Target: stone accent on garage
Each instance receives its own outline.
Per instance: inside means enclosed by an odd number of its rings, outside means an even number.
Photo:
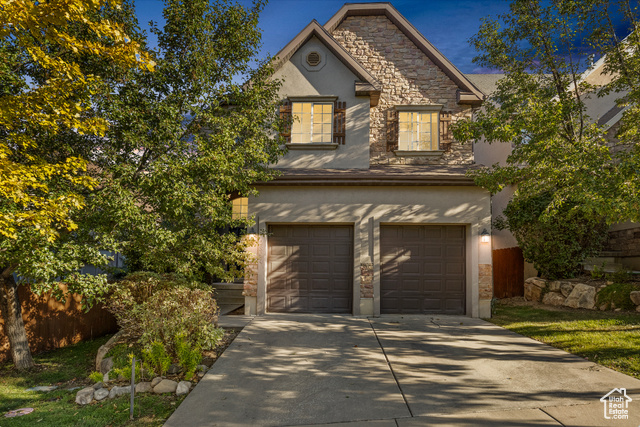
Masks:
[[[479,264],[479,300],[491,300],[493,297],[493,291],[492,268],[492,264]]]
[[[257,297],[258,275],[258,257],[259,237],[252,235],[245,236],[245,241],[247,245],[246,251],[249,256],[249,260],[246,264],[243,291],[243,296],[248,297]]]
[[[361,263],[360,269],[361,273],[360,278],[360,298],[373,298],[373,264],[368,262],[364,263]]]
[[[443,104],[442,113],[451,113],[453,122],[463,117],[471,117],[471,106],[457,104],[457,85],[385,16],[349,16],[333,32],[332,36],[381,83],[382,90],[378,105],[370,110],[370,156],[371,164],[471,164],[473,160],[472,144],[462,144],[456,141],[440,145],[444,152],[441,156],[418,157],[399,157],[387,149],[388,112],[393,110],[396,105],[412,105]]]

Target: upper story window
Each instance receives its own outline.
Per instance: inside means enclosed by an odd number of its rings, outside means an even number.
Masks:
[[[398,156],[441,156],[449,140],[447,136],[448,120],[450,120],[450,114],[441,112],[443,106],[438,104],[431,104],[427,105],[398,105],[387,111],[387,149],[394,152]]]
[[[438,112],[423,111],[399,111],[398,117],[399,123],[399,132],[398,149],[409,151],[431,151],[439,149]]]
[[[290,96],[280,107],[280,116],[290,124],[280,135],[284,138],[287,147],[291,150],[334,150],[345,144],[346,130],[346,102],[338,101],[336,96]]]
[[[292,108],[293,120],[291,132],[291,143],[331,143],[333,138],[332,124],[333,122],[333,103],[315,102],[292,102]]]

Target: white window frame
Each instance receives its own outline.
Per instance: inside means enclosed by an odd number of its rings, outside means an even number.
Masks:
[[[398,118],[397,139],[398,149],[395,151],[397,155],[406,155],[427,154],[431,153],[435,154],[439,154],[443,152],[440,146],[440,113],[443,107],[443,104],[430,104],[428,105],[398,105],[395,107],[398,112]],[[409,140],[406,147],[401,145],[406,143],[401,141],[401,134],[400,117],[401,113],[431,114],[435,114],[436,119],[434,122],[430,121],[431,127],[431,140],[429,144],[431,148],[427,149],[420,148],[419,144],[420,128],[416,136],[417,140]],[[419,127],[421,122],[419,119],[417,122]]]
[[[335,102],[338,98],[337,96],[290,96],[288,98],[291,103],[291,114],[294,121],[291,127],[291,142],[286,144],[289,149],[334,149],[338,146],[333,142],[334,128]],[[318,104],[331,106],[330,137],[328,142],[313,142],[313,106]],[[302,142],[293,142],[295,133],[294,128],[296,121],[294,110],[294,103],[312,103],[312,110],[309,139]],[[300,133],[297,135],[305,135]]]

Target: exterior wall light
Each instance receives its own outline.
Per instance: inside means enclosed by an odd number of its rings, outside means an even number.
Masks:
[[[481,237],[481,243],[489,243],[490,241],[490,236],[489,232],[488,232],[485,227],[480,235]]]

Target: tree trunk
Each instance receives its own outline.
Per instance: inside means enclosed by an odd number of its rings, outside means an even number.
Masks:
[[[13,277],[12,272],[8,272],[8,268],[0,277],[0,310],[4,323],[4,330],[9,340],[11,356],[17,369],[27,369],[33,367],[34,363],[29,346],[25,328],[22,316],[21,306],[18,295],[18,287]]]

